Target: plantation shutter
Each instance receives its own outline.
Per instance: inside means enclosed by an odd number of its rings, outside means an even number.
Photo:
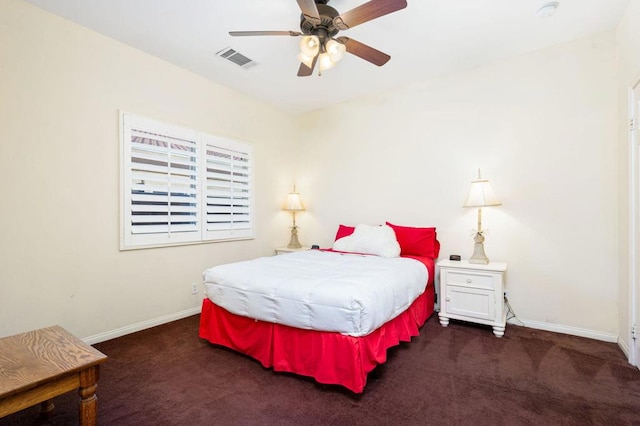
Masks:
[[[254,232],[253,205],[253,149],[251,144],[227,139],[121,112],[121,185],[122,195],[120,248],[127,249],[253,238]]]
[[[205,142],[204,169],[205,188],[204,193],[205,200],[203,204],[205,221],[205,239],[247,238],[253,236],[252,202],[253,202],[251,169],[252,153],[250,145],[207,135],[204,138]]]
[[[124,114],[122,119],[125,123],[124,135],[126,148],[124,154],[125,228],[125,246],[151,245],[178,243],[201,240],[198,177],[198,134],[192,131],[137,117]]]

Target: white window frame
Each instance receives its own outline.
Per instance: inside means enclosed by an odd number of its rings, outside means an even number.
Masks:
[[[254,238],[255,231],[254,227],[253,148],[251,144],[209,134],[120,111],[121,179],[121,204],[120,249],[124,250],[249,239]]]

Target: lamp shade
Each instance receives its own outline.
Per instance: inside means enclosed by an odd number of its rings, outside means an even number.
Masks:
[[[502,204],[497,198],[487,179],[478,179],[471,182],[471,186],[469,194],[463,207],[475,207],[498,206]]]
[[[304,206],[301,201],[300,198],[299,193],[295,192],[293,192],[288,195],[285,205],[284,210],[289,211],[301,211],[305,210]]]

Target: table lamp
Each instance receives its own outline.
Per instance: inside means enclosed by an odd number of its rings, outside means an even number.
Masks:
[[[497,198],[487,179],[481,179],[480,168],[478,171],[478,179],[472,181],[470,191],[466,201],[463,207],[478,207],[478,228],[474,238],[475,242],[473,256],[469,259],[469,263],[480,264],[488,264],[489,260],[485,253],[483,244],[485,239],[483,233],[481,219],[482,221],[482,207],[495,206],[501,205],[501,203]]]
[[[300,199],[299,193],[295,189],[295,185],[293,191],[294,192],[289,193],[285,204],[284,211],[292,211],[293,221],[293,225],[291,229],[291,236],[290,241],[287,248],[294,249],[300,248],[302,247],[298,239],[298,235],[295,217],[297,211],[304,211],[305,209]]]

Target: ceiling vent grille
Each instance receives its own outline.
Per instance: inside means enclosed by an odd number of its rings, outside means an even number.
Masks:
[[[217,52],[216,55],[224,59],[229,61],[242,68],[247,69],[257,65],[257,63],[251,59],[240,53],[230,47],[228,47]]]

